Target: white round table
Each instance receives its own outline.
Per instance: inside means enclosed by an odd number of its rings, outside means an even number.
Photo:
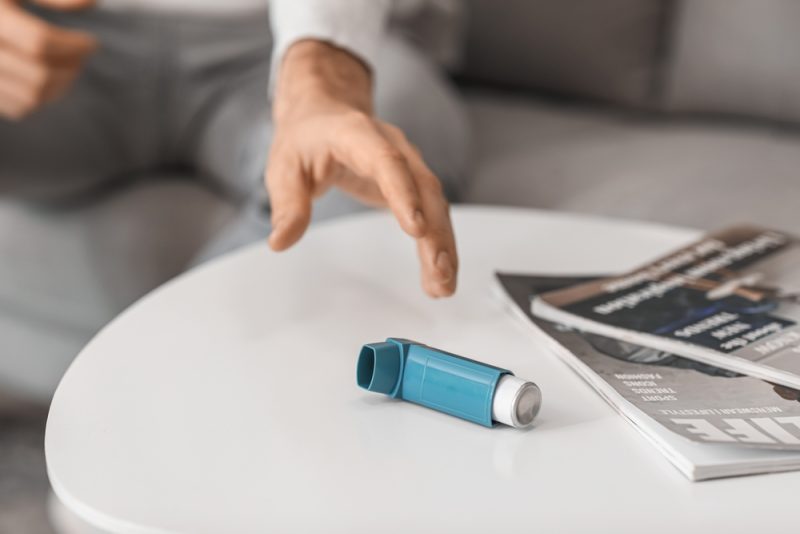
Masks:
[[[755,532],[772,525],[794,526],[799,473],[790,473],[699,483],[688,482],[569,369],[535,342],[492,292],[494,271],[589,274],[623,270],[697,236],[693,231],[555,213],[491,208],[456,208],[453,215],[463,264],[457,297],[436,302],[425,297],[419,287],[414,247],[385,212],[354,216],[315,227],[293,251],[271,254],[265,245],[255,245],[187,273],[141,300],[109,325],[81,353],[63,379],[53,401],[45,436],[49,476],[57,496],[70,510],[103,530],[122,533],[391,532],[613,532],[618,533]],[[540,384],[545,402],[533,430],[489,429],[413,405],[366,392],[356,387],[355,362],[361,345],[391,336],[406,337],[510,369]]]

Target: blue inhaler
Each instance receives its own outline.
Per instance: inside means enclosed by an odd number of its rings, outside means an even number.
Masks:
[[[510,371],[485,364],[404,339],[389,338],[384,342],[366,344],[361,350],[357,365],[357,383],[362,388],[412,402],[489,427],[497,422],[518,428],[524,428],[532,424],[541,404],[541,392],[534,383],[516,377]]]

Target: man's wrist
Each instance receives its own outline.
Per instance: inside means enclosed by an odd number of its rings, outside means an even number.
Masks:
[[[343,49],[322,41],[309,39],[296,42],[286,52],[280,70],[273,109],[273,117],[276,122],[280,122],[295,110],[310,106],[315,107],[322,103],[326,105],[339,105],[367,113],[372,113],[372,79],[370,70],[360,59]]]

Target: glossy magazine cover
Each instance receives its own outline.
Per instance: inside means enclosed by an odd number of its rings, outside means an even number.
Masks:
[[[610,386],[617,395],[670,431],[695,442],[800,451],[800,392],[795,390],[677,356],[673,354],[632,344],[592,333],[583,332],[536,317],[530,313],[530,301],[539,294],[576,284],[587,279],[501,274],[497,277],[508,296],[536,327],[589,370],[592,384],[597,389]]]
[[[618,340],[672,353],[733,372],[750,375],[792,388],[800,387],[800,250],[794,238],[781,232],[743,225],[713,233],[692,244],[624,275],[594,280],[547,292],[532,301],[532,311],[537,316]]]

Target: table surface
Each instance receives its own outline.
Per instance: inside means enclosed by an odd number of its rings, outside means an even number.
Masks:
[[[493,270],[563,274],[588,274],[626,269],[697,236],[693,231],[637,223],[534,211],[493,208],[456,208],[454,214],[462,262],[459,293],[452,299],[431,301],[419,290],[414,247],[384,212],[355,216],[315,227],[294,250],[279,255],[258,244],[188,273],[150,294],[113,321],[81,353],[63,379],[53,401],[46,434],[47,465],[53,488],[65,505],[91,523],[111,532],[145,533],[294,532],[532,532],[578,532],[597,531],[665,533],[700,530],[751,533],[768,525],[794,526],[798,472],[697,483],[689,482],[560,361],[540,347],[493,292]],[[541,385],[544,401],[536,426],[527,432],[501,427],[489,429],[407,403],[364,392],[355,385],[355,362],[360,345],[391,336],[406,337],[513,370]]]

